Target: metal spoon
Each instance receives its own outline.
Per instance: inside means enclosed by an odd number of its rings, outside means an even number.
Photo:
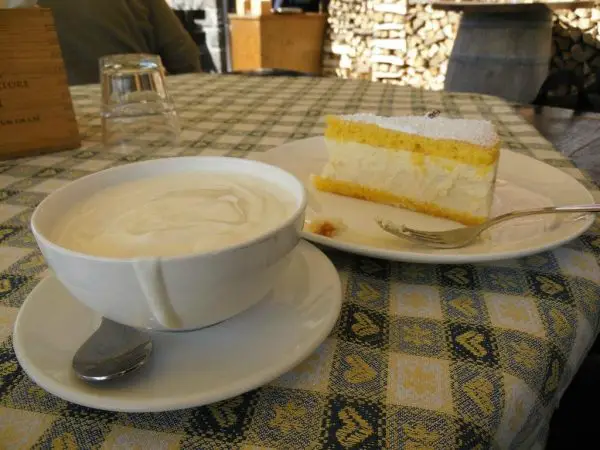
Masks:
[[[100,326],[82,345],[75,354],[72,361],[72,367],[76,375],[84,381],[93,382],[107,381],[121,377],[138,369],[147,361],[152,351],[152,342],[148,333],[103,318]]]

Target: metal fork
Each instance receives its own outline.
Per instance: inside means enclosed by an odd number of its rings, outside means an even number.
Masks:
[[[548,207],[528,210],[516,211],[495,217],[479,225],[458,228],[446,231],[436,232],[418,230],[409,228],[403,225],[398,226],[387,220],[375,219],[378,225],[385,231],[398,237],[406,239],[414,243],[423,244],[430,247],[439,248],[456,248],[463,247],[475,241],[483,231],[498,224],[512,219],[541,214],[592,212],[600,212],[600,204],[589,204],[587,205],[579,205],[552,207]]]

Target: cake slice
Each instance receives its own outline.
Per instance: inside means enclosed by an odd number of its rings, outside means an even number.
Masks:
[[[326,116],[325,138],[329,159],[320,175],[313,175],[312,182],[319,190],[409,209],[431,215],[450,219],[468,225],[481,223],[488,218],[492,202],[500,148],[500,141],[492,123],[482,120],[458,119],[439,117],[431,118],[423,116],[383,117],[367,114],[358,114],[346,116]]]

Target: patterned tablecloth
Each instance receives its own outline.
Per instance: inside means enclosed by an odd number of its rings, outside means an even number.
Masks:
[[[549,417],[597,333],[600,310],[600,237],[597,226],[579,239],[555,251],[515,260],[475,265],[425,265],[387,262],[334,251],[326,251],[341,273],[345,297],[342,313],[330,337],[302,364],[270,385],[220,403],[176,412],[153,414],[110,413],[81,407],[52,396],[35,385],[19,367],[12,348],[11,331],[19,306],[47,269],[28,228],[31,211],[49,192],[79,177],[119,164],[174,155],[230,155],[242,157],[289,141],[322,134],[324,113],[368,111],[384,115],[421,114],[435,107],[452,116],[493,119],[507,147],[538,158],[571,174],[597,194],[593,185],[505,103],[493,97],[420,91],[389,85],[331,79],[188,75],[170,78],[169,85],[184,124],[181,147],[167,149],[149,133],[147,147],[128,153],[107,152],[100,146],[99,91],[97,86],[76,87],[72,92],[85,142],[81,149],[0,163],[0,447],[5,449],[46,448],[67,449],[120,448],[259,449],[353,448],[358,449],[399,448],[525,448],[544,438]]]

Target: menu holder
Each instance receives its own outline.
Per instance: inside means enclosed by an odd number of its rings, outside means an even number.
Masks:
[[[0,9],[0,158],[16,157],[77,148],[82,144],[70,94],[66,73],[51,11],[43,8],[16,8],[14,9]]]

